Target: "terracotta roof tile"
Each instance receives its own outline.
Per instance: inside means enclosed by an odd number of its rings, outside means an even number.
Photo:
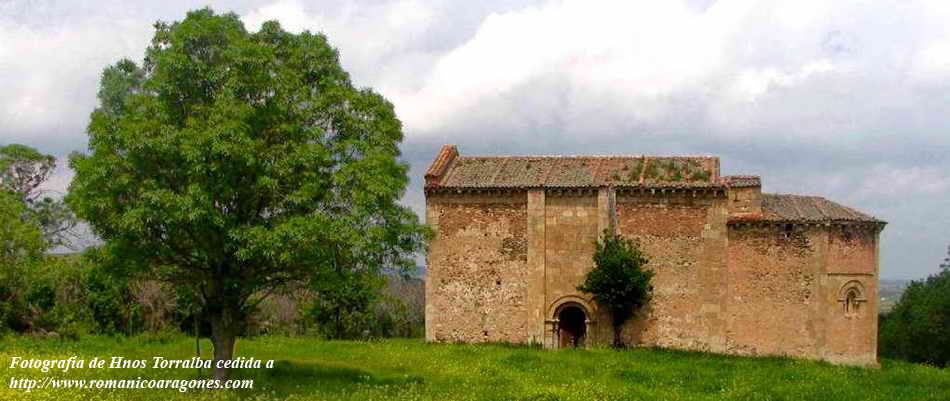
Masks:
[[[761,187],[761,180],[759,176],[749,175],[732,175],[730,176],[726,176],[722,178],[722,182],[728,186],[733,188],[750,187]]]
[[[464,187],[492,187],[493,180],[500,172],[499,170],[506,160],[499,158],[489,159],[457,157],[451,168],[447,171],[444,179],[440,186],[449,187],[457,186],[462,187],[457,183],[465,183]]]
[[[458,156],[450,163],[442,162],[442,151],[429,171],[438,171],[437,164],[449,165],[438,178],[427,174],[427,178],[437,178],[432,186],[448,188],[492,188],[545,187],[570,188],[574,187],[625,186],[692,187],[723,186],[718,177],[719,159],[714,157],[659,157],[637,156],[522,156],[500,157],[466,157]]]
[[[447,167],[458,154],[456,147],[453,145],[444,145],[427,171],[425,175],[427,177],[435,177],[443,175]]]
[[[460,157],[455,146],[445,145],[426,173],[426,187],[454,189],[475,188],[568,188],[608,186],[627,187],[701,188],[706,187],[761,187],[761,180],[758,176],[742,175],[719,177],[719,158],[706,156],[680,156],[666,157],[644,156],[518,156],[496,157]],[[750,220],[785,222],[831,222],[842,221],[884,223],[876,218],[820,197],[762,193],[762,215],[734,217],[729,221]]]
[[[808,196],[784,194],[774,194],[762,193],[762,206],[763,214],[760,220],[799,222],[822,222],[841,221],[864,222],[875,222],[884,223],[882,221],[853,209],[817,196]]]

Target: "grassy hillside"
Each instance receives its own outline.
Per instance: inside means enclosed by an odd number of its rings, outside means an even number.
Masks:
[[[950,370],[885,360],[881,369],[848,368],[813,362],[775,358],[747,358],[647,349],[616,351],[608,349],[546,351],[534,348],[497,345],[430,345],[418,340],[389,340],[377,342],[325,342],[305,338],[265,337],[238,341],[238,355],[279,361],[274,369],[249,369],[234,372],[236,377],[255,379],[254,390],[238,391],[114,390],[63,390],[37,389],[28,394],[9,388],[11,377],[43,378],[46,374],[36,370],[9,369],[11,357],[36,358],[100,357],[123,356],[135,359],[150,359],[154,356],[183,359],[194,356],[194,341],[178,336],[162,343],[142,337],[126,340],[90,336],[78,342],[11,337],[0,340],[0,384],[0,399],[60,400],[182,400],[186,399],[317,400],[782,400],[950,400]],[[86,368],[48,375],[74,379],[160,378],[164,379],[205,377],[193,369],[150,369],[94,370]],[[209,357],[209,343],[201,343],[204,356]]]

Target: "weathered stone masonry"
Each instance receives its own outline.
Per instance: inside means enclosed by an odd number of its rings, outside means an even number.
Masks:
[[[429,245],[427,277],[426,336],[428,341],[541,343],[548,347],[609,343],[612,335],[607,314],[576,288],[590,269],[595,240],[606,229],[637,239],[650,259],[649,268],[656,272],[653,301],[623,328],[627,343],[748,355],[786,355],[861,365],[876,364],[878,265],[878,235],[885,223],[862,213],[816,196],[762,194],[759,176],[720,176],[718,157],[462,157],[453,146],[445,146],[426,174],[427,222],[437,234]]]

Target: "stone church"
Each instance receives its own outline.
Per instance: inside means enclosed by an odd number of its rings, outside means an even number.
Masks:
[[[760,176],[721,176],[718,157],[591,156],[529,156],[495,157],[461,156],[455,146],[444,146],[425,175],[426,221],[436,234],[429,245],[426,285],[426,339],[433,342],[488,342],[539,343],[549,348],[611,343],[612,333],[609,315],[577,288],[593,265],[594,243],[604,229],[637,240],[651,262],[646,266],[655,272],[652,301],[624,326],[622,333],[627,344],[749,355],[782,355],[858,365],[874,365],[877,360],[879,234],[886,223],[868,215],[817,196],[762,193]]]

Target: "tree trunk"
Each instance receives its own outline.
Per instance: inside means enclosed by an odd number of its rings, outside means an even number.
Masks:
[[[222,361],[231,360],[233,356],[234,347],[239,325],[236,312],[226,308],[222,308],[211,316],[212,333],[211,338],[213,346],[214,355],[213,368],[213,378],[216,380],[223,380],[227,379],[228,373],[228,369],[218,364]]]
[[[622,339],[622,324],[619,325],[614,323],[613,328],[613,332],[614,336],[613,341],[613,348],[623,348],[624,346]]]

